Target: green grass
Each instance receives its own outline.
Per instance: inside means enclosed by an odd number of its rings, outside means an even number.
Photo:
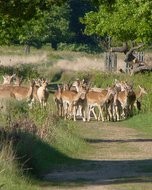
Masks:
[[[4,112],[0,112],[1,126],[5,128],[7,133],[12,134],[12,132],[7,129],[15,126],[19,126],[19,130],[16,135],[20,138],[10,146],[0,147],[0,189],[13,190],[23,190],[21,189],[33,190],[38,189],[39,183],[34,177],[39,177],[47,171],[61,166],[62,165],[76,164],[79,162],[79,158],[90,149],[84,140],[80,138],[76,123],[72,121],[65,121],[56,116],[55,106],[51,94],[49,100],[49,105],[45,111],[40,109],[39,105],[34,106],[33,110],[29,110],[25,102],[11,102]],[[133,117],[121,122],[121,124],[138,130],[150,137],[152,137],[152,88],[151,84],[152,78],[152,73],[148,74],[140,74],[132,76],[121,74],[102,73],[98,71],[83,72],[63,72],[57,68],[52,68],[52,65],[58,61],[59,59],[72,60],[77,57],[80,57],[85,54],[79,53],[49,51],[49,49],[43,50],[48,53],[46,54],[48,59],[45,65],[39,63],[36,68],[31,65],[23,66],[15,68],[16,67],[2,67],[0,74],[0,79],[2,79],[2,74],[6,73],[10,73],[18,71],[18,74],[23,75],[25,79],[41,76],[46,77],[51,82],[55,82],[59,83],[66,82],[71,82],[77,78],[83,78],[91,80],[92,83],[98,87],[106,87],[113,84],[115,78],[119,80],[126,80],[134,84],[135,90],[139,84],[148,90],[148,94],[142,100],[142,109],[141,113],[133,116]],[[4,47],[0,49],[0,55],[24,55],[23,48],[13,47]],[[42,50],[35,50],[33,47],[31,50],[32,54],[41,53],[44,51]],[[36,125],[37,133],[32,133],[30,127],[34,127]],[[44,132],[44,136],[40,139],[40,133]],[[30,173],[24,172],[29,169]]]
[[[134,128],[144,133],[150,137],[152,137],[152,114],[151,112],[149,113],[144,113],[133,116],[133,117],[126,120],[121,123],[128,127]]]

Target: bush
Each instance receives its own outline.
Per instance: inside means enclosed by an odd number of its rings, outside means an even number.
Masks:
[[[39,77],[39,74],[35,66],[30,64],[20,64],[22,65],[10,66],[6,66],[0,65],[0,75],[2,79],[2,75],[8,74],[10,75],[15,74],[19,77],[22,77],[24,79],[30,79]]]
[[[100,52],[102,51],[101,48],[100,48],[96,46],[84,44],[79,44],[75,43],[71,44],[63,43],[59,43],[57,47],[58,50],[63,50],[61,51],[65,50],[79,52],[94,53]]]

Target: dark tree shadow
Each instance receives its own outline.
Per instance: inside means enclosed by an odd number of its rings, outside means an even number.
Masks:
[[[21,132],[15,134],[6,132],[0,133],[4,137],[10,138],[13,142],[13,148],[16,155],[17,160],[19,164],[25,172],[25,176],[36,179],[40,186],[49,186],[53,185],[68,186],[73,186],[98,185],[134,183],[147,183],[152,182],[152,159],[138,160],[97,160],[77,159],[71,158],[51,146],[35,135],[30,133],[19,131]],[[95,143],[98,142],[135,142],[152,141],[152,139],[138,139],[118,140],[114,140],[86,139],[87,142]]]
[[[141,139],[143,138],[135,139],[124,139],[126,140],[120,139],[113,139],[115,140],[111,139],[92,139],[86,138],[84,139],[86,142],[93,143],[120,143],[135,142],[152,142],[152,141],[151,137],[150,139]]]

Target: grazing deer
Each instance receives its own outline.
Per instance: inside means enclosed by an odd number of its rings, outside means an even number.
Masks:
[[[47,88],[48,84],[46,80],[43,80],[41,85],[37,90],[37,96],[40,103],[42,107],[46,107],[46,104],[49,96],[49,92]]]

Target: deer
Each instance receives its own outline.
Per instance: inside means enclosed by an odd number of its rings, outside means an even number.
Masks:
[[[116,87],[116,93],[114,97],[114,116],[115,120],[119,121],[122,115],[123,118],[125,118],[130,115],[131,117],[133,113],[133,106],[135,102],[136,98],[136,95],[133,89],[132,90],[132,86],[127,84],[127,83],[123,82],[125,83],[120,84],[122,85],[121,88],[123,90],[118,90]]]
[[[61,93],[63,92],[63,85],[61,88],[61,85],[58,85],[58,89],[54,94],[54,98],[53,96],[54,101],[56,104],[57,108],[57,112],[58,116],[61,116],[62,118],[63,114],[63,105],[61,97]]]
[[[145,88],[140,86],[141,85],[138,85],[139,91],[137,91],[135,92],[136,96],[136,100],[134,104],[134,106],[138,111],[138,113],[141,109],[141,100],[143,96],[148,94]]]
[[[4,99],[13,98],[19,101],[24,100],[25,100],[30,103],[33,95],[33,91],[34,85],[35,84],[33,80],[31,82],[30,80],[30,85],[29,87],[17,86],[4,86],[4,88],[0,89],[0,96],[1,100],[2,98]],[[28,105],[31,106],[31,104]]]
[[[11,92],[15,95],[15,99],[18,100],[24,100],[31,101],[31,100],[33,96],[33,91],[35,83],[34,80],[32,80],[30,81],[30,85],[29,87],[21,86],[12,86],[10,89]]]
[[[17,75],[15,74],[11,75],[5,75],[1,76],[3,77],[3,85],[11,85],[12,81],[13,83],[13,78]]]
[[[10,99],[15,99],[15,95],[10,91],[8,89],[2,90],[0,88],[0,110],[5,110],[7,101],[12,100]]]
[[[92,91],[88,91],[88,93],[86,93],[86,97],[85,112],[85,116],[87,117],[87,121],[90,121],[90,116],[91,108],[93,107],[97,107],[99,112],[98,117],[95,117],[95,119],[105,121],[103,111],[104,110],[106,106],[109,101],[113,96],[113,90],[109,88],[110,89],[105,89],[100,92]],[[83,119],[84,121],[86,120],[84,119]]]
[[[48,84],[47,80],[42,80],[42,84],[41,85],[37,90],[37,95],[39,102],[42,107],[46,107],[46,104],[49,96],[49,92],[47,88]]]
[[[77,105],[78,101],[80,98],[83,99],[85,98],[85,95],[86,91],[82,88],[84,87],[79,87],[79,92],[74,91],[66,90],[61,93],[61,98],[63,105],[63,109],[65,121],[69,116],[73,115],[73,120],[76,121],[76,117]]]
[[[23,81],[23,77],[21,77],[15,76],[14,78],[14,82],[13,80],[15,86],[21,86],[21,84]]]

